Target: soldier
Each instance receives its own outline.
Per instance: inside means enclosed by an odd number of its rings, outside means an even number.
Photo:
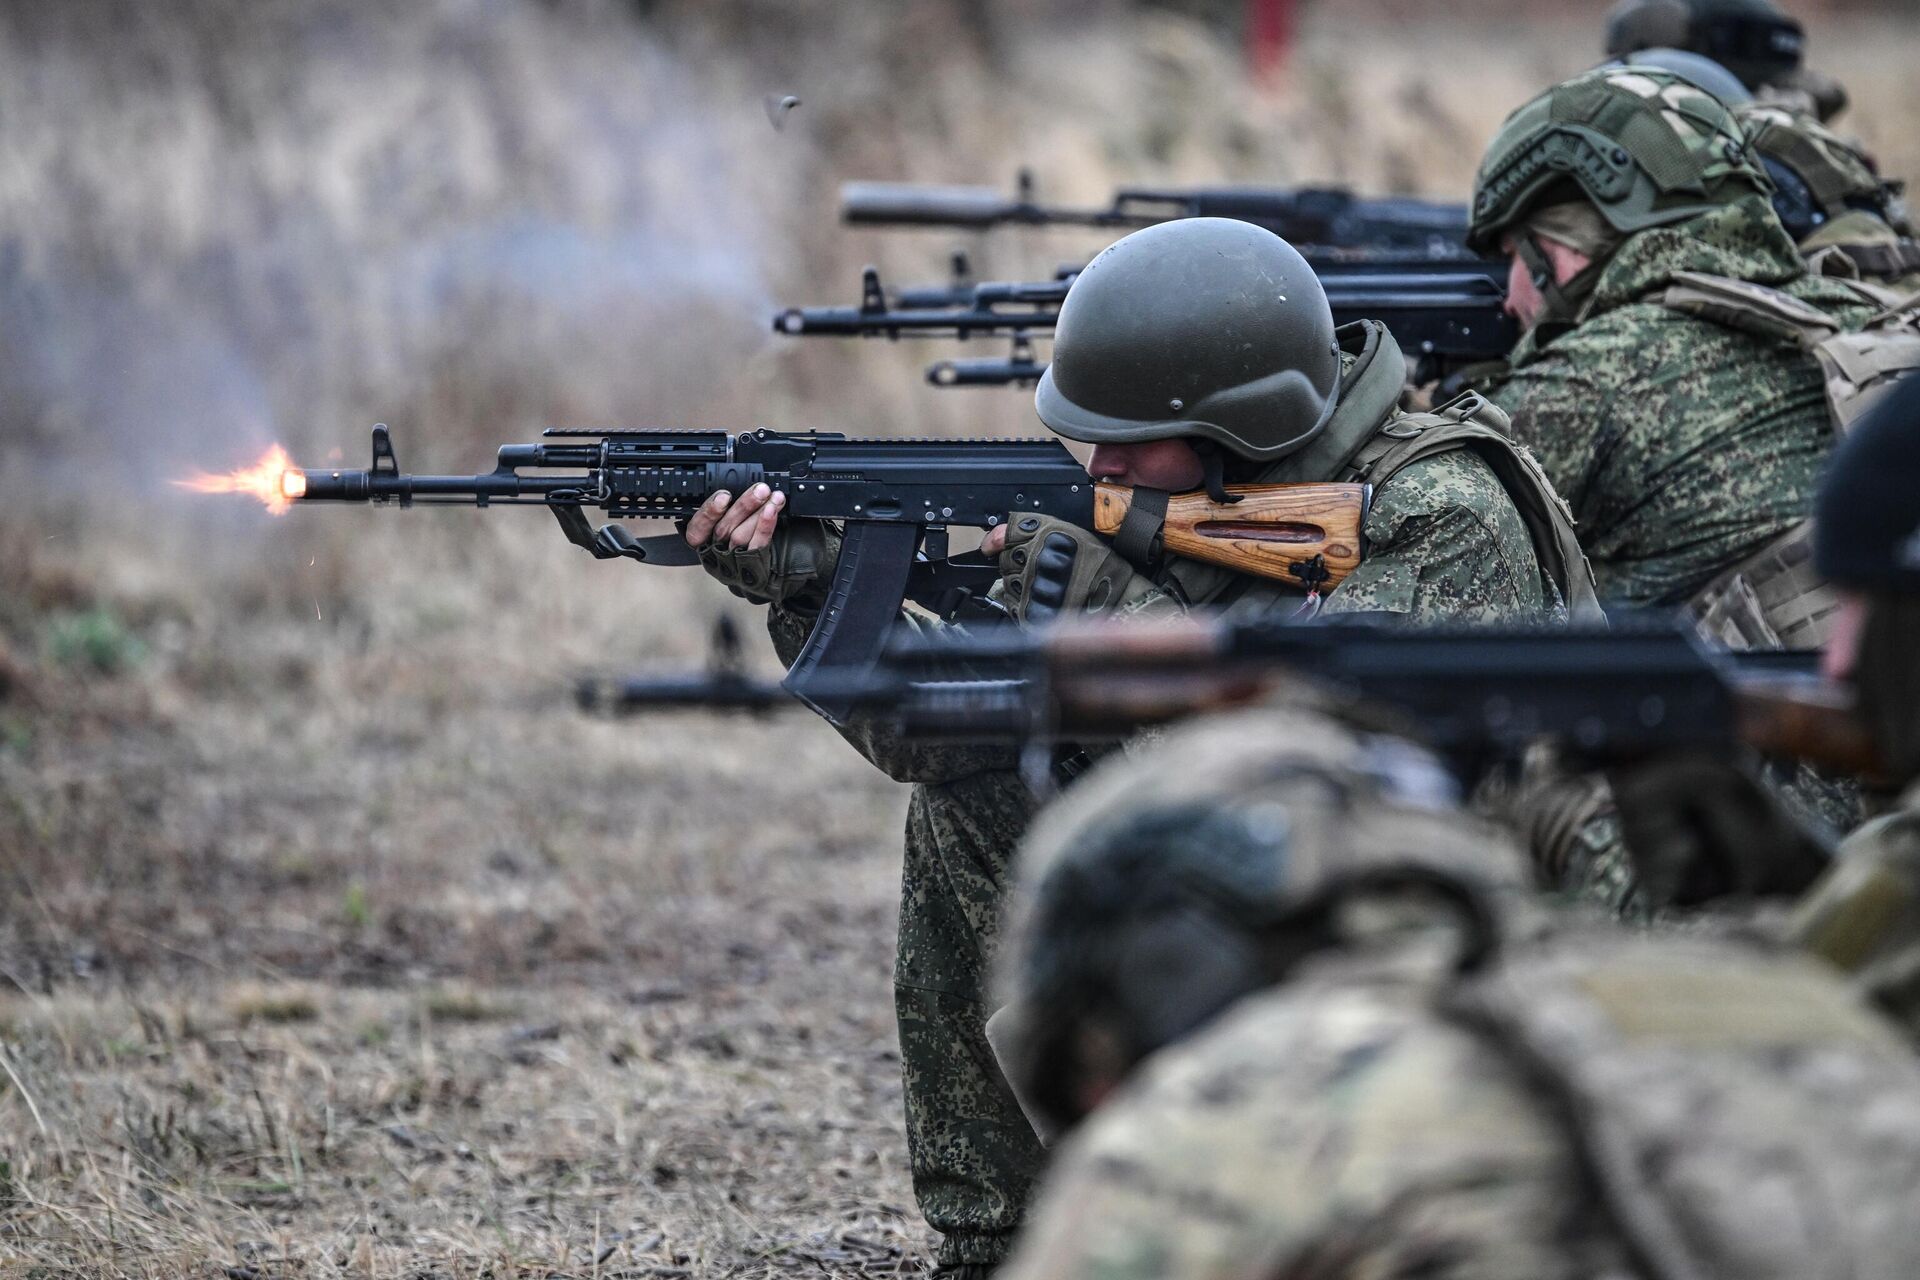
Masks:
[[[1770,206],[1770,184],[1751,156],[1750,140],[1724,104],[1687,80],[1649,66],[1601,68],[1554,87],[1511,115],[1488,149],[1477,176],[1470,239],[1512,256],[1509,308],[1529,327],[1513,354],[1510,372],[1489,389],[1572,507],[1603,598],[1633,607],[1687,607],[1714,640],[1736,647],[1817,647],[1836,602],[1812,570],[1807,521],[1819,468],[1833,443],[1837,412],[1822,365],[1823,345],[1878,313],[1885,298],[1856,281],[1811,276]],[[1517,813],[1548,882],[1600,899],[1622,912],[1643,913],[1608,795],[1596,780],[1561,780],[1549,771],[1550,784],[1526,788]],[[1860,819],[1856,793],[1804,770],[1778,776],[1778,792],[1799,818],[1843,831]]]
[[[1920,377],[1909,376],[1865,417],[1837,453],[1822,487],[1816,522],[1816,560],[1821,573],[1843,589],[1845,605],[1826,648],[1827,674],[1854,684],[1862,713],[1885,764],[1884,783],[1898,793],[1885,812],[1842,843],[1833,868],[1797,910],[1793,936],[1861,977],[1862,985],[1898,1014],[1909,1030],[1920,1034],[1920,897]]]
[[[1842,257],[1861,278],[1885,286],[1898,296],[1920,288],[1920,248],[1900,184],[1882,179],[1874,159],[1858,144],[1836,135],[1811,115],[1782,105],[1757,102],[1735,108],[1735,114],[1752,138],[1755,151],[1776,188],[1772,200],[1776,214],[1815,272],[1847,274],[1835,259]]]
[[[1153,494],[1246,482],[1364,480],[1374,485],[1366,559],[1320,606],[1424,621],[1536,619],[1597,612],[1567,514],[1530,458],[1506,441],[1503,418],[1477,395],[1417,416],[1398,411],[1406,364],[1386,327],[1366,321],[1337,330],[1311,267],[1279,237],[1241,221],[1193,218],[1147,228],[1112,245],[1079,275],[1060,311],[1051,366],[1036,394],[1038,416],[1057,433],[1094,444],[1092,476],[1136,487],[1135,513],[1112,544],[1059,520],[1024,514],[983,544],[1003,570],[999,599],[1018,620],[1069,611],[1127,614],[1177,611],[1191,604],[1292,612],[1320,603],[1316,593],[1159,554]],[[1008,861],[1035,803],[1010,751],[909,747],[859,723],[843,732],[874,764],[915,787],[909,805],[895,988],[916,1198],[943,1240],[936,1261],[945,1273],[984,1272],[1003,1258],[1042,1155],[995,1065],[985,1038],[987,965],[995,949]],[[731,501],[722,493],[685,530],[711,572],[746,597],[774,603],[768,622],[778,653],[790,664],[810,627],[836,547],[817,524],[779,525],[780,496],[758,488]],[[1063,781],[1080,766],[1068,758],[1055,771]]]
[[[1815,115],[1821,121],[1831,120],[1846,108],[1848,98],[1838,82],[1803,66],[1805,39],[1801,25],[1767,0],[1622,0],[1608,15],[1605,42],[1607,56],[1617,58],[1648,49],[1675,48],[1707,56],[1733,72],[1751,92],[1766,100]]]
[[[1044,1123],[1069,1128],[1008,1274],[1021,1280],[1364,1276],[1547,1280],[1605,1276],[1730,1276],[1766,1280],[1830,1273],[1894,1280],[1920,1268],[1909,1200],[1920,1165],[1920,1069],[1903,1041],[1815,960],[1747,938],[1652,936],[1547,917],[1512,890],[1520,857],[1498,834],[1448,806],[1441,772],[1419,750],[1300,713],[1261,710],[1184,727],[1134,758],[1106,762],[1037,821],[1021,852],[996,1025],[1011,1080]]]
[[[1728,570],[1801,526],[1833,435],[1818,361],[1754,315],[1669,302],[1675,286],[1699,279],[1764,286],[1805,309],[1792,319],[1841,327],[1866,320],[1876,306],[1844,282],[1811,278],[1770,207],[1768,183],[1749,155],[1746,136],[1720,101],[1672,74],[1635,66],[1596,70],[1554,88],[1513,113],[1489,147],[1476,180],[1471,240],[1512,256],[1509,307],[1528,329],[1514,353],[1511,373],[1491,391],[1572,508],[1603,599],[1635,606],[1684,605]],[[1785,600],[1780,625],[1795,616],[1796,600]]]
[[[1902,295],[1920,287],[1920,246],[1914,240],[1910,213],[1902,196],[1904,184],[1883,179],[1872,156],[1859,143],[1838,136],[1810,112],[1777,102],[1760,102],[1730,71],[1702,55],[1672,48],[1648,48],[1623,55],[1610,65],[1646,67],[1668,71],[1709,92],[1727,106],[1752,138],[1754,153],[1773,184],[1772,202],[1776,215],[1816,274],[1857,274]]]

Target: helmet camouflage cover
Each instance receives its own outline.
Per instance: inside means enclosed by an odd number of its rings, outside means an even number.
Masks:
[[[1554,87],[1510,114],[1488,148],[1476,177],[1468,241],[1481,252],[1497,250],[1499,237],[1519,225],[1536,207],[1578,199],[1589,201],[1612,227],[1624,234],[1687,220],[1752,193],[1769,194],[1768,182],[1751,155],[1748,138],[1725,104],[1680,76],[1648,67],[1602,67]]]
[[[1284,239],[1250,223],[1224,218],[1193,218],[1167,222],[1136,231],[1106,249],[1082,270],[1068,292],[1056,322],[1052,360],[1035,393],[1036,412],[1048,428],[1069,439],[1098,444],[1137,443],[1178,437],[1211,442],[1242,458],[1265,462],[1301,448],[1325,427],[1335,407],[1342,368],[1330,307],[1313,268]]]
[[[1039,817],[1022,846],[1000,973],[1002,1003],[994,1044],[1016,1093],[1042,1127],[1051,1131],[1077,1119],[1073,1085],[1083,1067],[1076,1046],[1084,1029],[1097,1022],[1124,1070],[1148,1052],[1184,1036],[1244,994],[1274,982],[1278,955],[1330,945],[1307,929],[1292,937],[1261,928],[1350,871],[1414,865],[1473,885],[1525,885],[1524,857],[1504,834],[1459,810],[1454,780],[1427,751],[1397,737],[1367,732],[1297,706],[1218,716],[1174,731],[1151,748],[1106,762]],[[1433,908],[1415,903],[1412,928],[1431,928]]]
[[[1881,179],[1866,151],[1836,134],[1809,115],[1775,105],[1756,103],[1736,109],[1736,116],[1748,132],[1758,159],[1764,164],[1783,194],[1775,199],[1776,209],[1796,240],[1802,239],[1822,221],[1834,219],[1853,209],[1871,212],[1887,221],[1903,234],[1911,231],[1899,194],[1900,188]],[[1795,202],[1783,198],[1788,192],[1799,196]]]

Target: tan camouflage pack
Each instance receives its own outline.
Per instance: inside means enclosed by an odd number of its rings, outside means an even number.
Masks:
[[[1903,297],[1857,279],[1843,282],[1879,311],[1863,325],[1851,331],[1812,305],[1768,286],[1703,273],[1679,272],[1659,300],[1671,309],[1802,349],[1814,356],[1822,370],[1834,434],[1841,435],[1903,375],[1920,368],[1920,293]],[[1820,647],[1839,599],[1812,571],[1810,522],[1802,522],[1700,590],[1688,608],[1704,638],[1733,649],[1807,649]]]
[[[1461,982],[1442,997],[1444,1011],[1510,1056],[1560,1118],[1600,1201],[1640,1273],[1652,1280],[1795,1280],[1815,1276],[1900,1280],[1920,1275],[1920,1231],[1913,1198],[1920,1183],[1920,1062],[1888,1023],[1869,1012],[1822,965],[1783,949],[1725,939],[1657,937],[1599,928],[1516,948],[1488,972]]]

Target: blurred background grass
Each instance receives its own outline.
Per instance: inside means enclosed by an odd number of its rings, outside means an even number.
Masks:
[[[274,519],[244,500],[187,495],[171,479],[250,463],[275,440],[306,461],[363,464],[368,424],[386,421],[410,470],[473,471],[546,425],[818,428],[861,433],[1034,434],[1025,395],[927,390],[919,369],[947,344],[789,343],[767,332],[775,303],[852,302],[863,262],[902,282],[937,280],[962,246],[983,278],[1038,277],[1101,246],[1097,233],[878,233],[835,226],[837,184],[857,177],[1004,184],[1031,165],[1047,200],[1102,202],[1116,184],[1341,181],[1363,190],[1464,198],[1480,146],[1509,108],[1597,57],[1602,5],[1436,5],[1346,0],[1304,4],[1296,49],[1275,83],[1247,83],[1232,3],[1008,0],[840,4],[817,0],[427,0],[384,6],[333,0],[70,0],[0,5],[0,1264],[52,1274],[276,1274],[310,1268],[525,1273],[911,1269],[920,1238],[905,1200],[886,983],[901,794],[811,722],[585,722],[563,698],[574,671],[694,662],[728,597],[694,574],[591,562],[536,512],[312,510]],[[1895,174],[1920,172],[1912,2],[1811,9],[1813,59],[1854,91],[1847,119]],[[775,127],[767,97],[801,99]]]

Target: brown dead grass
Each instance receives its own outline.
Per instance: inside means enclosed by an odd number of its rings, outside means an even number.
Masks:
[[[63,1276],[886,1274],[920,1269],[925,1241],[906,1184],[888,984],[902,794],[815,723],[678,718],[610,725],[574,714],[564,695],[576,671],[696,662],[712,618],[735,604],[696,575],[593,563],[564,545],[541,512],[300,512],[283,520],[168,489],[168,475],[244,461],[269,438],[358,461],[367,421],[387,419],[414,469],[482,469],[491,445],[553,422],[1020,433],[1033,430],[1021,396],[926,393],[910,344],[779,345],[761,333],[772,301],[848,301],[861,261],[923,279],[943,271],[947,236],[840,232],[830,224],[835,184],[851,176],[1003,181],[1031,162],[1055,199],[1098,200],[1116,183],[1345,179],[1367,188],[1461,195],[1482,137],[1535,86],[1587,61],[1585,26],[1511,36],[1350,22],[1321,5],[1281,92],[1242,87],[1233,53],[1193,21],[1120,5],[929,4],[854,12],[817,0],[720,7],[440,2],[378,9],[340,3],[75,0],[0,11],[0,538],[0,1273]],[[1857,121],[1894,171],[1920,171],[1910,33],[1857,18],[1818,33],[1824,63],[1855,84]],[[1098,247],[1087,235],[994,233],[970,244],[984,274],[1029,275]],[[804,100],[779,132],[761,111],[773,91]]]

